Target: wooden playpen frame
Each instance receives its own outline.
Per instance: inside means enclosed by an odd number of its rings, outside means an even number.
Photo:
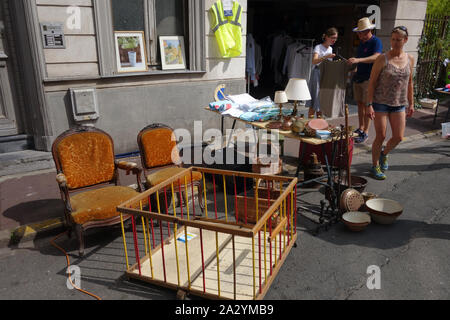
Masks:
[[[184,294],[188,293],[208,299],[251,299],[258,300],[263,299],[297,239],[296,225],[297,221],[296,209],[297,189],[297,178],[257,174],[196,167],[191,167],[117,207],[121,219],[124,250],[128,277],[178,291]],[[195,211],[194,188],[192,178],[194,171],[202,174],[204,210],[200,216]],[[131,215],[136,263],[130,266],[123,220],[125,215]],[[206,180],[207,174],[212,176],[214,199],[214,219],[208,210]],[[234,216],[229,216],[227,199],[227,179],[234,183]],[[145,244],[145,257],[140,256],[137,232],[137,223],[139,219],[142,224],[142,232]],[[223,193],[225,219],[218,218],[217,193],[219,185]],[[168,191],[172,193],[172,213],[169,213],[167,201],[161,201]],[[244,196],[237,196],[236,179],[244,185]],[[155,220],[160,232],[160,244],[156,247],[155,238]],[[253,183],[254,197],[248,197],[246,185]],[[152,208],[151,195],[157,203],[157,208]],[[175,195],[179,196],[178,207],[175,202]],[[187,240],[194,233],[195,240]],[[188,190],[191,194],[191,202],[188,196]],[[162,224],[167,231],[165,236]],[[174,232],[169,229],[172,223]],[[187,188],[190,181],[191,191]],[[181,191],[183,184],[186,192]],[[265,188],[261,186],[265,181]]]

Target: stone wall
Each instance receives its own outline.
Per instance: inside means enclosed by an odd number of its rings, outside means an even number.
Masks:
[[[402,25],[408,28],[409,36],[408,42],[405,47],[405,51],[413,56],[417,64],[418,50],[418,44],[421,36],[425,18],[427,5],[427,0],[380,0],[381,14],[381,30],[378,31],[378,36],[382,41],[384,50],[386,51],[390,49],[390,42],[391,32],[394,27]]]

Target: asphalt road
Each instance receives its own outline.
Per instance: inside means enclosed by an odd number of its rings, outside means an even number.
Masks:
[[[373,223],[361,233],[349,232],[341,222],[316,236],[311,231],[316,225],[299,215],[297,228],[299,235],[297,242],[267,294],[266,299],[284,300],[321,299],[339,300],[352,299],[450,299],[450,252],[449,248],[450,232],[450,203],[448,193],[450,189],[450,141],[434,138],[403,143],[390,157],[390,168],[387,181],[376,181],[370,178],[366,190],[387,198],[399,201],[404,207],[404,211],[395,224],[387,226]],[[67,288],[66,260],[64,255],[50,244],[51,237],[20,244],[19,247],[0,249],[0,299],[37,299],[92,300],[92,297]],[[70,262],[81,269],[81,287],[106,300],[157,300],[176,299],[176,294],[172,291],[125,280],[124,273],[123,247],[120,229],[114,228],[88,233],[85,258],[80,259],[77,255],[77,241],[64,236],[56,243],[69,252]],[[368,177],[370,154],[361,154],[354,157],[353,169],[355,174]],[[367,288],[368,278],[372,279],[368,271],[369,266],[379,267],[379,283],[370,280],[368,284],[379,284],[379,288]],[[300,195],[303,201],[319,201],[323,194],[316,192]]]

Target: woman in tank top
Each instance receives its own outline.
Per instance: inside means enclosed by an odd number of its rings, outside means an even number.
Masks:
[[[378,57],[374,64],[369,82],[367,107],[370,117],[374,122],[376,133],[376,137],[372,147],[372,165],[371,172],[374,177],[379,180],[386,179],[385,171],[388,171],[388,154],[403,140],[406,123],[406,117],[411,117],[414,111],[413,74],[414,59],[410,55],[403,51],[404,46],[408,40],[408,32],[406,27],[400,26],[394,28],[391,34],[391,50]],[[385,141],[388,122],[390,125],[392,133],[392,137],[383,149],[383,142]]]

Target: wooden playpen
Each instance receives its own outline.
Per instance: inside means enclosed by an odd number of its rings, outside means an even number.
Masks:
[[[122,220],[125,215],[131,215],[135,262],[130,266],[126,237],[122,221],[123,241],[127,269],[126,275],[131,278],[209,299],[263,299],[279,270],[297,239],[296,218],[297,178],[274,176],[192,167],[156,186],[118,207]],[[202,194],[204,208],[196,204],[192,179],[194,175],[201,174]],[[243,191],[238,194],[238,189]]]

